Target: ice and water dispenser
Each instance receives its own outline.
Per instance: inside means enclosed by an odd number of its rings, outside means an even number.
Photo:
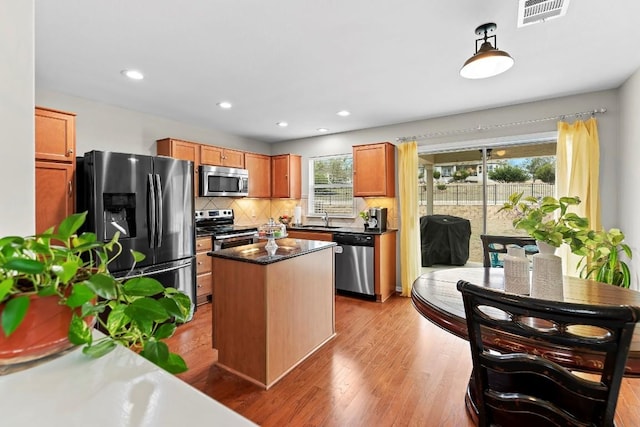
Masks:
[[[104,229],[104,240],[109,240],[114,236],[116,232],[120,232],[120,238],[127,238],[135,237],[136,225],[135,221],[136,215],[136,202],[134,193],[103,193],[103,203],[104,209],[103,213]]]

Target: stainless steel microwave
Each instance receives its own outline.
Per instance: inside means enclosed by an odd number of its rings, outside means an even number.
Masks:
[[[201,165],[199,170],[200,176],[200,191],[199,195],[205,197],[239,197],[248,196],[248,181],[249,177],[248,170],[244,169],[217,166]]]

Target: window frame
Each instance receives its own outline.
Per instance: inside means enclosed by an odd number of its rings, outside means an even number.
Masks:
[[[329,216],[333,218],[346,218],[351,219],[356,218],[357,214],[356,203],[356,199],[353,195],[353,153],[344,153],[342,154],[320,156],[309,157],[309,173],[308,188],[309,190],[307,212],[307,217],[322,217],[324,213],[315,211],[315,192],[317,188],[351,188],[351,212],[347,213],[329,213]],[[315,183],[315,161],[325,161],[331,159],[351,159],[351,178],[349,184],[336,184],[332,186]]]

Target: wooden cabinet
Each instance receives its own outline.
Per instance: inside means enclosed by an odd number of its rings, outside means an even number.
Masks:
[[[376,301],[383,302],[396,293],[396,245],[397,231],[393,230],[379,235],[375,235],[374,240],[374,290]]]
[[[200,163],[208,165],[221,166],[240,168],[245,168],[245,153],[241,151],[206,145],[200,145]]]
[[[36,233],[41,233],[53,226],[59,225],[62,220],[74,212],[75,208],[74,192],[75,184],[74,186],[75,178],[74,165],[67,163],[44,161],[35,161],[35,181]]]
[[[301,156],[289,154],[271,156],[271,172],[272,176],[271,187],[271,197],[276,198],[284,198],[301,199]]]
[[[71,163],[75,163],[75,114],[38,107],[35,107],[35,158],[39,160],[44,160]]]
[[[212,297],[212,258],[206,254],[212,250],[212,239],[210,235],[205,237],[198,237],[196,241],[196,300],[198,305],[211,301]]]
[[[157,154],[184,160],[188,160],[194,162],[194,192],[196,198],[199,194],[199,176],[200,154],[200,144],[171,138],[166,138],[161,140],[157,140]]]
[[[40,233],[53,226],[59,225],[62,220],[75,211],[75,171],[76,167],[75,148],[75,114],[38,107],[35,107],[35,215],[36,219],[35,232]]]
[[[271,198],[271,160],[270,156],[252,153],[245,153],[245,166],[249,173],[249,197],[262,198]]]
[[[354,196],[359,197],[395,197],[395,146],[387,142],[356,146],[353,147],[353,186]]]

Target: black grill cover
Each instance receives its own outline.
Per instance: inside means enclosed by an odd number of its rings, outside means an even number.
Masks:
[[[421,247],[422,263],[422,267],[428,267],[434,264],[455,265],[464,265],[467,261],[469,257],[469,244],[471,233],[471,228],[470,221],[466,219],[454,216],[442,215],[428,215],[420,218]]]

